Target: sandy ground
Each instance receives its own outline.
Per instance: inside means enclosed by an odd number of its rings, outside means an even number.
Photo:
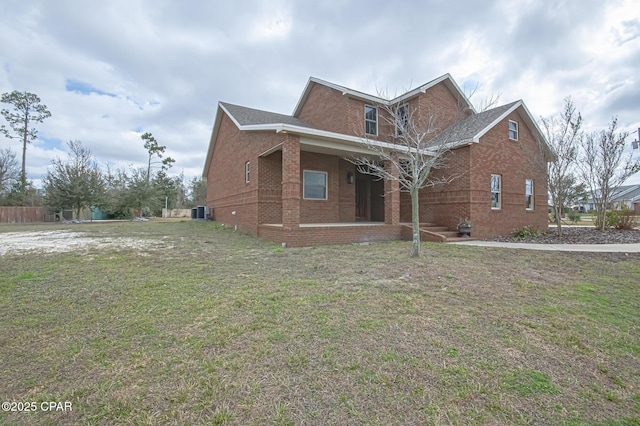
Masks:
[[[58,252],[67,252],[80,249],[87,250],[110,247],[145,248],[150,244],[146,240],[131,238],[115,238],[105,237],[99,238],[91,237],[82,232],[70,231],[45,231],[0,233],[0,256],[9,253],[15,253],[28,252],[33,253],[33,251],[49,253]]]

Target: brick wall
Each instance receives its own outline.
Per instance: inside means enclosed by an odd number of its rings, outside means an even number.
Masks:
[[[297,117],[301,119],[313,127],[334,132],[359,136],[364,134],[364,103],[349,97],[334,89],[320,84],[314,83],[310,90],[306,101],[303,105]]]
[[[213,213],[213,218],[217,221],[231,227],[237,226],[239,230],[257,236],[258,208],[260,171],[258,155],[281,143],[285,136],[271,132],[240,132],[233,122],[224,114],[222,118],[212,160],[207,175],[207,203]],[[245,182],[245,161],[250,161],[250,183]],[[273,216],[277,216],[277,212],[273,212]],[[268,200],[268,197],[262,199]]]
[[[258,173],[259,177],[258,188],[258,195],[259,223],[282,223],[282,151],[277,151],[269,155],[258,159]]]
[[[421,222],[431,222],[454,229],[461,218],[468,218],[473,221],[473,237],[485,237],[506,234],[524,226],[531,226],[545,230],[548,224],[546,166],[534,138],[518,113],[514,112],[482,137],[479,144],[474,144],[454,150],[447,155],[447,169],[432,171],[432,178],[457,175],[451,183],[424,189],[420,193],[420,212]],[[502,208],[498,210],[491,210],[491,195],[490,184],[491,174],[498,174],[502,176]],[[525,207],[525,179],[534,179],[534,210],[528,211]],[[409,194],[403,194],[401,201],[401,221],[410,221],[411,217]],[[519,137],[517,142],[508,139],[508,120],[519,121]]]
[[[367,242],[390,241],[402,239],[404,226],[400,225],[336,226],[325,226],[303,227],[288,231],[280,227],[264,225],[259,225],[259,237],[271,241],[278,243],[285,243],[289,247],[296,247],[320,245],[333,244],[343,244]]]
[[[334,132],[364,137],[364,111],[365,105],[377,106],[372,102],[368,102],[350,97],[337,90],[314,82],[305,102],[302,106],[298,117],[313,127]],[[456,96],[447,87],[443,82],[432,87],[425,93],[420,94],[408,102],[410,109],[416,111],[416,119],[421,116],[426,120],[430,117],[435,117],[436,128],[442,130],[450,126],[455,120],[467,115],[468,112],[461,113]],[[365,135],[370,139],[391,141],[395,135],[395,127],[390,121],[384,119],[385,111],[379,108],[378,113],[378,132],[377,136]]]
[[[470,217],[473,221],[473,235],[479,237],[509,233],[518,228],[525,226],[531,226],[541,229],[546,229],[548,225],[548,212],[546,166],[534,138],[525,125],[517,110],[482,137],[480,143],[471,147],[472,164],[470,170]],[[490,184],[491,174],[498,174],[502,176],[502,207],[498,210],[492,210],[490,203],[491,197]],[[534,209],[527,212],[525,204],[525,179],[534,179]],[[508,140],[508,120],[519,121],[519,141]]]

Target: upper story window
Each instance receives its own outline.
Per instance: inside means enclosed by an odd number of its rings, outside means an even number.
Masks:
[[[396,123],[396,136],[402,136],[407,131],[408,119],[408,105],[404,104],[399,106],[396,112],[397,116]]]
[[[518,122],[516,121],[509,120],[509,139],[516,141],[518,140]]]
[[[534,193],[533,180],[531,179],[526,179],[525,182],[525,200],[526,209],[529,210],[533,210],[534,208]]]
[[[491,174],[491,208],[496,210],[501,209],[501,175]]]
[[[371,135],[377,135],[377,108],[373,107],[374,106],[365,105],[365,133]]]
[[[327,200],[327,172],[318,171],[304,170],[303,173],[303,198],[306,199]]]
[[[250,182],[250,163],[248,160],[245,164],[245,182],[248,183]]]

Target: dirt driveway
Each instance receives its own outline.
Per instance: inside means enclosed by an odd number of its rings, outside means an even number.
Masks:
[[[45,252],[43,253],[63,252],[67,252],[80,249],[87,250],[108,247],[145,248],[149,241],[135,238],[111,237],[95,237],[83,232],[64,230],[55,230],[53,231],[37,231],[0,233],[0,256],[8,253]]]

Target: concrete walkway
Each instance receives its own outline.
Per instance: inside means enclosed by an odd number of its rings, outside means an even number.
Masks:
[[[496,242],[494,241],[466,241],[462,242],[453,242],[449,244],[489,247],[498,247],[518,249],[557,251],[592,252],[610,252],[633,253],[640,253],[640,244],[636,243],[632,244],[546,244],[524,243]]]

